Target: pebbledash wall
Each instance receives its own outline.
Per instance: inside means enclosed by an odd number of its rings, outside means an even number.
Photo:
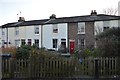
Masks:
[[[48,49],[52,49],[57,50],[62,47],[70,50],[71,46],[70,41],[74,41],[74,50],[80,49],[83,48],[92,48],[96,46],[95,38],[95,34],[96,35],[104,31],[104,29],[106,29],[114,27],[118,27],[120,26],[119,21],[120,23],[120,16],[111,15],[97,14],[97,12],[95,10],[91,12],[91,15],[80,16],[66,17],[56,18],[56,15],[54,15],[50,16],[50,19],[38,20],[27,21],[23,20],[19,20],[18,22],[10,23],[5,24],[1,26],[0,31],[0,47],[9,47],[13,46],[18,47],[22,44],[28,44],[30,45],[37,44],[38,47],[44,47]],[[22,18],[21,18],[19,19],[24,19]]]

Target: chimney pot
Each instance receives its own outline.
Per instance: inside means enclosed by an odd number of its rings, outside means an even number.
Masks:
[[[92,16],[98,15],[97,14],[96,10],[92,10],[91,13]]]

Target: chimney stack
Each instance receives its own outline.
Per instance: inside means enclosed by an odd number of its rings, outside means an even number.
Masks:
[[[96,10],[92,10],[91,13],[92,16],[96,16],[97,14]]]
[[[23,17],[19,17],[18,23],[19,22],[25,21],[25,18]]]
[[[50,17],[50,19],[55,19],[56,17],[55,13],[54,15],[53,13]]]

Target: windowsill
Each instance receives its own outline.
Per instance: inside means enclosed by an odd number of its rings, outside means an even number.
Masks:
[[[85,34],[85,32],[80,32],[82,33],[76,33],[79,34]]]
[[[41,35],[39,34],[33,34],[36,36]]]
[[[57,33],[52,33],[55,34],[59,34]]]

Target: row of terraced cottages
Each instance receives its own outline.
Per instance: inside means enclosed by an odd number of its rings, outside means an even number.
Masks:
[[[29,45],[33,45],[33,44],[39,47],[39,48],[44,47],[47,49],[60,50],[67,52],[66,51],[66,50],[72,52],[75,50],[82,48],[91,48],[96,46],[95,37],[95,35],[99,34],[99,33],[104,31],[106,29],[113,27],[119,27],[120,25],[120,16],[109,15],[99,14],[98,15],[96,11],[92,11],[90,15],[81,16],[65,17],[56,18],[56,15],[54,14],[51,15],[49,19],[36,20],[26,21],[25,21],[23,17],[19,17],[19,18],[18,22],[8,23],[1,26],[0,31],[0,38],[1,44],[0,42],[0,47],[12,47],[10,46],[18,47],[22,45],[28,44]]]

